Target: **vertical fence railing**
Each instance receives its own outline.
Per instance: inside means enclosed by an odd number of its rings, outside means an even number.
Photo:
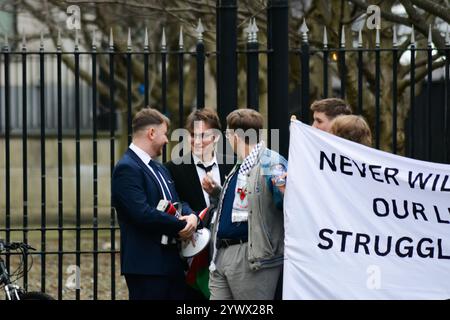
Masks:
[[[448,28],[447,31],[446,37],[445,60],[445,80],[444,84],[445,88],[444,98],[445,104],[445,113],[444,117],[445,121],[446,143],[446,160],[450,165],[450,60],[450,36]]]
[[[110,34],[109,49],[109,80],[110,96],[109,100],[110,118],[110,179],[112,176],[115,164],[115,87],[114,64],[115,52],[113,38],[113,33],[111,28]],[[111,207],[110,226],[110,232],[111,252],[110,256],[111,296],[111,300],[115,300],[116,295],[115,284],[115,215],[115,211],[113,207]],[[112,202],[112,196],[111,198],[111,204]]]
[[[131,30],[129,27],[128,31],[127,50],[126,56],[127,76],[127,139],[128,145],[131,143],[132,139],[132,83],[132,53],[131,34]]]
[[[440,96],[432,93],[436,89],[433,85],[433,70],[438,61],[445,73],[446,58],[443,63],[432,53],[439,50],[431,46],[432,40],[430,35],[427,48],[416,48],[414,31],[412,31],[409,48],[400,50],[397,38],[397,29],[393,28],[392,48],[381,48],[380,31],[375,29],[375,46],[371,48],[363,47],[362,30],[358,32],[356,44],[353,48],[346,48],[345,29],[342,27],[338,48],[329,48],[326,28],[323,30],[323,44],[321,48],[309,48],[310,55],[321,58],[323,75],[321,96],[326,98],[328,89],[330,63],[336,63],[336,71],[331,76],[335,84],[333,96],[337,95],[345,99],[348,85],[347,69],[350,65],[354,66],[357,73],[355,87],[357,94],[354,107],[354,113],[367,116],[374,121],[370,124],[373,129],[373,144],[375,148],[390,150],[395,154],[399,154],[399,109],[398,104],[399,98],[398,82],[400,58],[409,57],[411,66],[406,77],[416,80],[406,90],[409,95],[405,139],[403,143],[405,155],[430,161],[447,162],[447,156],[437,152],[439,142],[435,138],[437,133],[442,134],[441,124],[435,124],[433,119],[444,119],[444,131],[447,132],[448,121],[446,102],[443,117],[435,115],[442,109],[436,107],[436,102],[432,99]],[[310,93],[305,84],[311,71],[309,63],[305,63],[302,56],[308,41],[303,41],[306,36],[307,27],[302,25],[300,32],[303,42],[300,49],[290,51],[300,55],[301,72],[299,93],[301,103],[300,116],[304,119],[304,115],[309,113],[309,103],[303,103],[304,99],[308,99]],[[384,75],[382,65],[392,57],[391,106],[384,106],[383,96],[388,75]],[[389,141],[381,140],[387,138],[384,131],[387,127],[383,122],[391,122],[390,131],[391,137]],[[418,67],[425,67],[425,77],[419,81],[416,75]],[[416,86],[426,82],[425,90],[416,96]],[[368,101],[373,101],[373,105],[364,106],[364,98],[369,95]],[[416,57],[418,53],[426,59],[421,58],[420,65],[416,65]],[[416,104],[421,103],[423,96],[423,108],[416,108]],[[440,49],[441,56],[445,58],[445,49]],[[373,71],[372,75],[365,74],[366,70]],[[448,85],[444,84],[444,92],[448,91]],[[391,114],[385,112],[386,108],[391,109]],[[435,80],[445,82],[445,74],[443,80]],[[346,56],[352,57],[351,62]]]
[[[425,112],[426,126],[425,124],[426,132],[426,160],[431,161],[432,144],[431,142],[432,132],[431,134],[432,128],[432,110],[431,95],[433,83],[432,82],[432,47],[431,24],[429,27],[429,32],[428,43],[426,51],[427,55],[427,79],[426,102]]]
[[[340,97],[345,100],[346,94],[346,76],[347,72],[346,59],[346,47],[345,34],[345,30],[344,26],[342,26],[341,33],[340,48],[338,51],[338,61],[339,77],[341,85],[340,86]]]
[[[200,18],[196,30],[197,35],[196,54],[196,63],[197,83],[196,87],[197,93],[196,92],[197,102],[197,108],[201,108],[205,107],[205,48],[203,40],[203,36],[204,28],[202,24]]]
[[[300,60],[301,58],[301,99],[302,121],[309,124],[310,106],[309,100],[310,84],[310,51],[307,34],[308,30],[305,20],[300,30],[302,34],[301,49]]]
[[[160,51],[150,53],[146,31],[143,52],[132,51],[130,30],[126,52],[116,52],[111,31],[108,51],[98,53],[94,34],[91,52],[81,52],[76,44],[73,52],[62,52],[60,35],[57,42],[56,52],[44,51],[43,38],[38,52],[28,51],[24,40],[21,52],[12,52],[6,42],[2,52],[4,92],[2,99],[5,151],[5,192],[4,225],[0,230],[5,236],[5,241],[11,241],[11,232],[22,232],[23,242],[30,242],[29,232],[34,231],[40,236],[41,250],[35,253],[40,259],[39,285],[43,291],[50,287],[47,275],[51,268],[49,254],[57,258],[57,299],[66,298],[64,264],[67,258],[75,258],[75,265],[81,269],[85,254],[92,254],[92,299],[100,299],[100,271],[110,274],[110,298],[115,300],[117,291],[116,274],[116,234],[117,228],[115,208],[107,211],[108,225],[103,227],[99,223],[99,129],[98,119],[100,90],[108,97],[105,109],[109,110],[107,139],[109,139],[109,171],[111,177],[115,163],[115,150],[119,132],[131,142],[131,116],[136,107],[133,103],[133,63],[142,58],[144,69],[144,104],[148,107],[151,95],[149,58],[151,54],[161,58],[161,109],[167,115],[168,68],[176,68],[179,94],[178,107],[180,127],[184,121],[184,71],[188,54],[196,57],[196,105],[199,109],[205,106],[205,64],[207,55],[203,41],[203,28],[200,21],[196,31],[198,35],[195,52],[185,51],[183,36],[181,31],[177,50],[168,51],[164,30]],[[323,46],[317,50],[309,45],[306,23],[301,32],[301,47],[295,51],[301,64],[300,91],[301,120],[309,122],[311,56],[317,54],[322,57],[323,86],[322,97],[329,97],[329,87],[331,77],[340,78],[340,95],[345,97],[346,83],[346,54],[356,53],[357,83],[357,114],[368,112],[368,106],[363,106],[363,95],[372,93],[363,85],[366,81],[363,71],[363,64],[373,53],[375,57],[374,73],[375,145],[379,149],[381,140],[381,111],[386,107],[381,104],[381,56],[392,54],[392,153],[398,153],[397,131],[398,103],[397,79],[399,56],[409,51],[411,58],[411,65],[415,65],[415,53],[420,50],[427,54],[427,86],[425,104],[426,159],[431,160],[433,134],[431,121],[434,110],[432,102],[432,72],[434,48],[430,45],[425,49],[417,49],[413,34],[410,48],[406,50],[399,49],[394,28],[393,48],[381,50],[378,31],[374,49],[364,49],[360,31],[357,49],[345,49],[344,28],[337,48],[329,47],[325,28]],[[269,128],[281,129],[280,142],[288,131],[288,79],[287,38],[275,39],[287,25],[285,20],[287,9],[286,1],[270,1],[268,8],[268,50],[261,50],[258,42],[256,20],[250,21],[245,53],[247,60],[247,106],[259,109],[259,54],[268,54],[268,106]],[[11,227],[11,126],[12,112],[16,112],[11,107],[11,61],[14,56],[20,57],[22,92],[22,125],[21,132],[23,201],[21,227]],[[89,226],[85,226],[82,221],[86,216],[83,211],[81,130],[82,114],[81,58],[85,54],[91,59],[91,96],[92,131],[88,132],[92,140],[92,212],[88,208]],[[46,91],[50,74],[46,72],[50,57],[56,58],[57,168],[57,226],[53,228],[47,225],[48,196],[46,186],[51,179],[46,156],[46,141],[50,138],[46,128],[48,121],[45,115],[55,107],[47,100]],[[74,131],[75,153],[75,195],[64,194],[63,182],[63,138],[65,103],[63,97],[63,64],[73,58],[73,89],[74,109],[69,110],[75,121]],[[226,104],[235,100],[237,57],[236,43],[231,38],[220,35],[218,41],[218,66],[221,70],[218,80],[220,100],[218,104],[220,114],[225,115],[238,106]],[[30,171],[27,165],[31,162],[27,155],[30,134],[27,125],[31,111],[39,115],[40,171],[40,207],[39,226],[30,226]],[[444,104],[445,158],[450,163],[450,85],[449,72],[450,38],[444,48],[439,48],[445,55],[444,71]],[[115,73],[121,57],[125,57],[125,82],[126,102],[123,109],[126,114],[126,127],[117,132],[118,122],[116,115],[117,93]],[[39,109],[29,111],[29,78],[33,71],[27,60],[31,57],[38,59],[37,77]],[[410,94],[409,138],[409,155],[416,155],[414,139],[419,137],[413,126],[416,122],[416,100],[414,84],[410,85]],[[226,23],[236,22],[235,1],[220,1],[219,7],[221,23],[219,28],[222,33]],[[64,201],[72,196],[75,200],[75,226],[65,226]],[[102,250],[99,245],[99,233],[103,229],[111,245],[110,250]],[[50,250],[47,234],[50,230],[57,233],[57,251]],[[66,232],[75,232],[75,250],[66,250],[65,240],[70,240]],[[82,237],[92,230],[92,250],[84,249]],[[100,270],[99,254],[104,254],[109,260],[108,270]],[[167,63],[170,54],[179,60],[174,66]],[[30,279],[26,270],[22,284],[27,288]],[[75,299],[82,299],[82,290],[75,288]],[[103,70],[98,57],[104,57],[107,62]],[[415,67],[409,71],[410,79],[415,79]],[[10,255],[6,255],[7,265],[11,264]],[[337,58],[330,59],[330,53],[337,54]],[[106,73],[102,83],[100,72]],[[330,71],[337,66],[337,74]],[[225,93],[232,93],[225,98]],[[167,160],[165,152],[163,161]]]
[[[85,262],[84,255],[88,254],[92,255],[92,299],[101,298],[99,259],[100,254],[110,255],[110,260],[106,268],[110,267],[110,298],[115,300],[117,290],[116,277],[116,221],[114,207],[110,212],[109,223],[107,227],[99,225],[98,117],[98,71],[100,67],[97,56],[103,55],[107,63],[102,85],[107,91],[108,100],[105,107],[109,109],[108,123],[109,153],[109,167],[111,176],[115,163],[115,149],[117,124],[115,102],[117,98],[115,73],[119,55],[124,56],[126,71],[126,123],[121,132],[130,140],[132,107],[132,77],[133,55],[142,55],[147,62],[144,99],[150,99],[148,63],[150,53],[147,42],[143,52],[134,52],[130,49],[122,53],[114,51],[114,43],[111,36],[109,50],[97,53],[94,34],[91,52],[81,52],[77,45],[72,52],[62,52],[61,39],[59,34],[55,52],[45,50],[43,37],[38,51],[28,51],[24,40],[21,52],[10,51],[8,44],[4,46],[1,52],[1,63],[2,71],[0,85],[3,84],[0,110],[4,111],[1,125],[4,142],[5,166],[4,194],[5,205],[0,232],[4,233],[4,239],[8,242],[17,240],[14,232],[20,232],[24,242],[29,243],[29,232],[38,233],[41,248],[32,254],[39,257],[38,264],[38,275],[33,275],[32,290],[45,290],[59,299],[66,299],[74,293],[73,299],[86,298],[87,293],[80,288],[80,279],[75,279],[76,288],[67,287],[67,276],[71,269],[64,269],[72,257],[78,278]],[[17,80],[11,79],[11,64],[17,70],[20,62],[21,74],[21,115],[22,124],[20,130],[22,156],[22,226],[12,225],[11,196],[11,131],[11,83]],[[82,153],[82,134],[85,140],[87,132],[81,133],[82,115],[82,91],[81,77],[87,70],[82,68],[82,56],[90,57],[91,87],[92,139],[92,194],[93,204],[90,227],[85,225],[86,217],[83,192],[82,165],[85,157]],[[30,110],[38,115],[37,127],[39,128],[37,141],[40,147],[38,160],[40,186],[33,189],[33,193],[37,191],[40,199],[38,225],[29,225],[29,154],[28,109],[30,81],[37,81],[38,85],[34,97],[38,102],[36,110]],[[205,95],[204,68],[206,55],[204,45],[200,36],[195,52],[187,52],[182,48],[178,51],[168,52],[165,45],[162,51],[164,65],[169,54],[180,57],[179,72],[180,80],[180,111],[184,108],[182,104],[183,87],[182,72],[184,68],[184,56],[188,54],[196,57],[201,65],[197,69],[197,103],[204,106]],[[55,138],[57,147],[55,170],[56,193],[47,192],[48,185],[52,183],[52,171],[48,140]],[[64,188],[63,169],[68,159],[74,172],[74,194],[69,194]],[[57,200],[56,213],[56,226],[49,226],[49,198],[54,196]],[[74,200],[74,225],[66,225],[70,217],[64,215],[65,208],[64,201]],[[110,250],[102,250],[99,245],[99,232],[102,230],[109,232]],[[62,141],[73,137],[74,147],[74,157],[70,159],[63,158],[66,147]],[[62,86],[70,80],[74,108],[70,108],[62,95],[67,92],[67,87]],[[24,262],[23,287],[29,287],[28,256]],[[85,248],[83,241],[86,231],[92,231],[92,250]],[[67,128],[64,118],[68,112],[74,120],[74,126]],[[56,234],[55,251],[47,234],[53,230]],[[52,101],[48,86],[53,80],[55,84],[55,97]],[[9,267],[17,262],[10,253],[5,258]],[[47,129],[53,121],[56,131],[50,135]],[[72,72],[62,69],[66,63],[72,66]],[[28,60],[36,58],[37,64],[29,66]],[[56,112],[54,120],[47,114],[53,110]],[[12,57],[20,57],[19,62],[11,62]],[[163,88],[163,95],[167,95],[167,83]],[[167,113],[167,103],[163,103],[163,111]],[[74,233],[74,237],[65,236],[67,232]],[[54,256],[57,266],[51,264]],[[19,114],[16,107],[14,118]],[[54,80],[51,72],[46,70],[54,70]],[[182,113],[179,120],[184,121]],[[164,75],[165,83],[168,75]]]
[[[149,45],[148,34],[148,30],[149,29],[145,28],[144,49],[143,57],[144,59],[144,106],[147,107],[149,106]]]
[[[323,40],[323,49],[322,47],[323,55],[323,62],[322,66],[323,70],[323,80],[322,84],[323,88],[322,98],[328,98],[328,92],[329,72],[328,68],[329,64],[329,55],[328,42],[327,31],[326,27],[324,27]]]
[[[167,56],[167,47],[165,31],[164,27],[162,32],[161,51],[161,80],[162,100],[161,98],[162,104],[162,110],[163,114],[167,114],[167,62],[166,64]],[[166,146],[164,146],[163,151],[163,156],[162,154],[163,161],[164,163],[167,159],[167,150]]]
[[[393,58],[392,75],[392,152],[396,155],[398,151],[397,140],[397,130],[398,132],[397,125],[398,125],[397,120],[398,116],[397,103],[398,99],[397,94],[397,85],[398,63],[398,50],[397,35],[395,25],[393,28],[393,43],[392,54]]]
[[[409,156],[414,158],[415,154],[415,137],[416,139],[415,130],[415,116],[416,112],[415,107],[415,84],[413,80],[415,77],[415,68],[410,68],[410,77],[411,81],[410,90],[410,97],[409,128],[409,132],[410,142],[409,140],[410,149]],[[410,56],[411,54],[410,63],[411,66],[415,65],[415,56],[416,52],[415,48],[416,44],[415,43],[415,38],[414,29],[413,27],[411,35]]]
[[[62,131],[63,127],[62,116],[62,67],[61,35],[58,31],[57,54],[56,53],[57,61],[57,127],[58,161],[58,298],[60,301],[63,297],[63,263],[64,241],[64,232],[63,228],[64,214],[63,191],[63,140]]]
[[[98,153],[97,110],[97,51],[95,31],[94,30],[92,40],[92,51],[91,56],[92,62],[92,66],[91,70],[92,74],[92,106],[93,128],[92,136],[93,142],[93,213],[93,254],[93,299],[97,301],[98,295],[98,225],[98,203],[99,205],[98,196]]]
[[[80,255],[81,247],[81,184],[80,163],[80,77],[80,67],[79,60],[80,58],[78,46],[78,35],[76,31],[76,36],[74,54],[74,63],[75,89],[75,157],[75,165],[76,187],[76,257],[76,266],[78,271],[81,266],[81,253]],[[80,289],[77,284],[76,291],[76,300],[80,300]]]
[[[5,238],[6,242],[10,242],[11,215],[11,211],[10,172],[10,106],[10,79],[9,60],[10,58],[8,40],[6,35],[5,38],[5,44],[3,52],[4,58],[4,80],[5,84],[4,97],[5,104],[4,105],[5,114],[4,118],[5,124],[5,188],[5,220],[6,236]],[[8,254],[6,257],[6,267],[10,269],[10,257]]]
[[[178,78],[179,94],[178,103],[179,121],[180,127],[184,122],[184,53],[185,55],[184,48],[184,44],[183,31],[182,26],[180,29],[178,55]]]
[[[375,57],[375,147],[380,150],[380,135],[381,115],[380,96],[381,88],[380,90],[381,82],[380,84],[381,78],[380,80],[381,75],[380,57],[381,52],[380,51],[380,31],[377,27],[376,32]]]
[[[268,128],[278,130],[278,136],[279,152],[286,158],[288,154],[289,128],[288,96],[289,92],[288,80],[289,64],[289,42],[288,17],[289,5],[287,0],[269,0],[267,7],[267,44],[269,52],[267,57],[268,65],[267,79],[268,83]],[[269,147],[273,147],[271,139],[272,133],[268,140]]]
[[[248,37],[246,45],[246,56],[247,64],[246,68],[247,84],[247,107],[252,109],[259,110],[259,45],[257,35],[258,29],[256,23],[256,19],[251,19],[247,28]]]
[[[40,150],[41,168],[41,236],[41,290],[45,293],[46,287],[46,222],[46,153],[45,155],[46,148],[45,111],[46,113],[45,96],[45,63],[44,42],[43,35],[41,32],[41,40],[39,54],[39,73],[40,89],[39,87],[40,95],[40,140],[41,146]]]
[[[26,230],[28,227],[28,164],[27,137],[27,126],[23,124],[22,129],[22,172],[23,176],[22,179],[23,187],[22,185],[23,195],[23,215],[22,219],[23,221],[22,226],[24,230],[23,235],[23,242],[28,244],[28,233]],[[28,120],[27,117],[27,53],[25,37],[22,42],[22,88],[23,86],[22,95],[22,123],[26,124]],[[24,256],[24,271],[23,284],[24,288],[28,288],[28,256]]]
[[[361,115],[363,114],[363,52],[364,54],[363,48],[362,31],[362,27],[359,31],[358,36],[358,58],[357,63],[358,75],[357,79],[358,83],[358,96],[357,109],[357,113]]]
[[[226,129],[226,116],[232,111],[238,107],[237,80],[237,6],[237,0],[217,0],[217,12],[216,31],[217,37],[216,44],[217,58],[216,62],[217,70],[217,105],[218,113],[223,129]]]

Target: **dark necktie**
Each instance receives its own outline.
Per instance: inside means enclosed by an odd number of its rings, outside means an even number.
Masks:
[[[207,173],[211,171],[212,169],[216,164],[217,163],[213,163],[213,164],[209,166],[205,166],[204,164],[200,163],[198,163],[197,166],[202,169]]]
[[[164,179],[158,167],[154,161],[150,159],[149,164],[149,165],[153,170],[157,178],[158,179],[163,190],[162,190],[168,200],[172,200],[171,194],[169,190],[167,188],[164,182]]]

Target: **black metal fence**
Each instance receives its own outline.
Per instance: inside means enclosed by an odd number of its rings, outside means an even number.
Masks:
[[[397,153],[398,109],[397,81],[398,57],[406,51],[411,51],[411,63],[415,66],[415,51],[427,51],[428,68],[425,94],[417,99],[414,85],[410,86],[410,111],[407,130],[408,156],[450,163],[450,88],[449,69],[450,43],[444,48],[416,48],[414,41],[409,48],[398,48],[396,41],[390,49],[381,48],[378,40],[374,48],[346,48],[344,41],[339,48],[330,48],[325,37],[322,48],[310,47],[306,26],[302,28],[301,48],[289,48],[288,33],[288,1],[269,1],[267,12],[267,48],[261,49],[258,42],[256,22],[252,20],[248,28],[248,41],[245,49],[237,49],[237,0],[217,1],[217,48],[215,52],[205,52],[202,35],[202,26],[198,26],[198,41],[194,52],[186,51],[181,40],[178,50],[169,51],[164,40],[159,51],[150,51],[146,39],[143,51],[132,51],[130,39],[127,52],[116,52],[112,37],[108,51],[98,51],[94,41],[91,50],[82,51],[76,46],[73,52],[62,52],[60,44],[54,52],[46,51],[42,45],[38,52],[27,51],[25,43],[20,51],[12,51],[6,42],[2,52],[0,91],[1,126],[4,144],[4,182],[1,193],[5,200],[1,215],[0,236],[7,241],[22,240],[29,243],[31,233],[40,243],[38,251],[32,254],[40,263],[36,266],[40,271],[37,288],[55,295],[58,299],[69,298],[81,299],[81,290],[90,290],[89,298],[116,298],[118,276],[118,228],[114,209],[109,207],[107,215],[99,213],[99,138],[107,139],[109,155],[105,165],[111,176],[117,157],[117,142],[119,135],[126,135],[131,142],[132,92],[133,83],[132,64],[136,58],[144,63],[143,105],[150,105],[149,76],[149,58],[155,56],[160,60],[161,74],[161,111],[167,114],[167,60],[169,56],[176,56],[179,82],[178,113],[179,122],[183,124],[185,108],[183,96],[184,66],[186,57],[196,58],[196,108],[205,107],[205,62],[214,58],[217,66],[217,110],[223,122],[227,114],[238,106],[238,57],[245,54],[247,65],[247,106],[259,110],[259,55],[267,55],[267,116],[269,129],[279,129],[280,153],[287,155],[289,115],[298,108],[300,120],[310,122],[310,59],[322,59],[323,87],[322,97],[331,96],[330,90],[345,98],[347,82],[346,69],[350,63],[356,63],[358,96],[357,113],[364,114],[363,95],[367,92],[363,69],[367,55],[375,55],[375,69],[374,88],[375,114],[373,123],[375,147],[379,148],[381,140],[381,78],[380,55],[392,55],[392,152]],[[82,181],[81,145],[83,138],[89,142],[92,156],[89,166],[92,173],[91,181],[87,183],[91,189],[92,205],[90,209],[83,209],[82,190],[87,187]],[[298,102],[289,106],[289,58],[293,55],[300,61],[301,69]],[[64,143],[74,142],[73,177],[75,185],[74,194],[67,194],[64,189]],[[67,270],[63,267],[71,265],[83,270],[83,260],[87,271],[93,282],[82,289],[77,281],[72,294],[67,293]],[[39,69],[38,103],[30,108],[28,82],[30,57],[37,57]],[[63,94],[63,57],[69,57],[73,63],[73,104],[64,103]],[[443,58],[439,63],[445,72],[442,84],[438,89],[441,95],[435,100],[432,78],[432,51],[437,49]],[[116,105],[117,85],[126,87],[126,123],[118,126],[118,112]],[[11,144],[12,139],[19,139],[22,153],[21,174],[12,171],[11,159],[13,155]],[[22,191],[20,219],[12,220],[12,184],[21,186]],[[109,63],[106,79],[108,94],[99,95],[100,68],[98,62],[99,56],[106,56]],[[39,224],[31,223],[30,190],[40,193]],[[57,160],[51,169],[47,164],[46,148],[50,135],[57,140]],[[80,68],[80,58],[89,60],[91,83],[86,87],[90,90],[80,98],[81,88],[86,86]],[[48,75],[45,68],[48,63],[54,63],[56,77],[54,98],[48,100]],[[117,58],[126,60],[126,84],[118,84],[115,75]],[[14,64],[19,66],[21,83],[14,83],[21,96],[12,98],[11,69]],[[39,153],[29,153],[30,128],[38,129]],[[29,164],[40,162],[38,185],[30,184]],[[57,198],[56,218],[52,224],[48,215],[48,198]],[[66,208],[67,198],[74,198],[74,219],[67,223]],[[52,169],[56,169],[56,191],[51,194],[47,191]],[[99,102],[106,109],[107,121],[99,125]],[[337,63],[339,74],[330,74],[330,63]],[[346,61],[346,55],[356,51],[357,61]],[[29,272],[25,271],[23,281],[25,287],[29,286]],[[330,86],[332,77],[338,81],[338,88]],[[7,254],[6,260],[9,267],[14,256]],[[39,119],[30,124],[30,112]],[[89,121],[82,122],[82,115],[90,114]],[[106,277],[108,286],[102,289],[100,284]],[[415,68],[411,68],[410,78],[415,79]],[[100,290],[108,290],[108,296],[99,295]],[[63,114],[71,121],[72,125],[63,121]],[[26,271],[30,265],[28,258],[24,263]],[[49,119],[54,122],[53,126],[48,127]],[[55,240],[55,245],[49,246],[50,240]],[[49,118],[49,110],[53,110],[53,115]]]

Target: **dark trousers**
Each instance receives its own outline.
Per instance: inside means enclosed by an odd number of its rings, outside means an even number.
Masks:
[[[185,279],[181,277],[156,276],[146,275],[137,275],[125,274],[125,277],[129,292],[129,300],[183,300],[186,296],[186,286]]]

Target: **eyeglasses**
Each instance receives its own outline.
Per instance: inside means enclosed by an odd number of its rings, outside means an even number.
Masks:
[[[210,140],[214,135],[212,133],[208,133],[204,132],[205,133],[195,133],[197,134],[191,133],[191,138],[195,140],[197,139],[202,140]]]

